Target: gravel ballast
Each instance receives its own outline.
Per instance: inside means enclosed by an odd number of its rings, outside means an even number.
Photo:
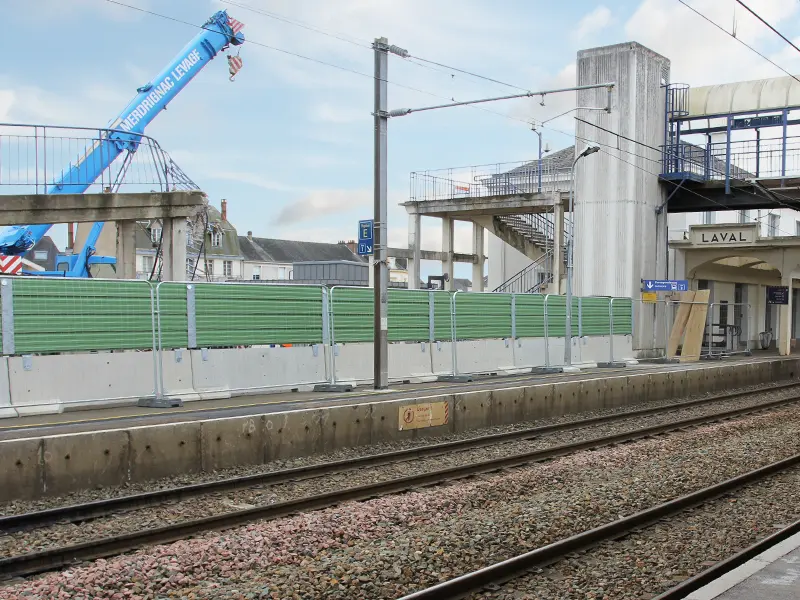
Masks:
[[[516,600],[527,598],[542,600],[639,600],[657,595],[734,553],[736,549],[750,546],[800,517],[800,468],[795,468],[756,484],[750,485],[702,506],[656,524],[619,541],[605,543],[595,549],[564,560],[536,574],[519,578],[505,585],[498,592],[483,592],[473,597],[500,600]]]
[[[395,464],[361,469],[323,477],[270,486],[264,486],[207,495],[144,509],[121,513],[80,523],[65,523],[30,531],[17,532],[0,538],[0,556],[7,557],[162,526],[267,504],[272,504],[361,485],[389,480],[547,448],[625,432],[638,428],[654,426],[677,420],[713,414],[725,410],[758,404],[753,397],[749,397],[633,419],[587,427],[579,430],[548,434],[535,439],[508,443],[429,458],[420,458]],[[775,398],[792,396],[791,390],[774,393]]]
[[[255,523],[223,533],[209,533],[198,538],[152,548],[0,588],[0,599],[23,598],[394,598],[537,547],[794,454],[799,451],[800,408],[794,407],[767,414],[698,428],[664,437],[569,456],[558,460],[424,490],[355,503],[275,521]],[[758,507],[750,507],[750,517],[758,519]]]

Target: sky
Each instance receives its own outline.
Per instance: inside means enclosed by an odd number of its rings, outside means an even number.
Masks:
[[[702,85],[779,76],[785,73],[674,0],[572,0],[565,2],[529,0],[119,0],[164,16],[149,14],[105,0],[0,0],[7,21],[0,44],[7,58],[0,67],[0,122],[102,127],[118,115],[139,88],[167,65],[215,11],[224,9],[244,24],[243,69],[231,83],[225,58],[217,57],[193,80],[147,130],[217,206],[226,197],[229,219],[242,235],[251,229],[256,236],[332,242],[356,237],[358,219],[371,218],[373,154],[373,54],[369,43],[378,36],[409,51],[411,58],[389,57],[389,109],[439,104],[450,99],[466,100],[575,85],[575,56],[579,49],[634,40],[671,59],[671,81]],[[467,166],[525,161],[537,157],[538,137],[531,132],[530,120],[545,121],[575,106],[573,93],[538,98],[412,114],[389,122],[389,245],[407,247],[407,215],[400,203],[409,200],[411,172],[449,168],[468,173]],[[800,54],[731,0],[688,0],[691,5],[790,72],[800,72]],[[747,4],[800,46],[800,3],[793,0],[747,0]],[[573,144],[574,119],[568,115],[546,122],[542,137],[553,151]],[[423,220],[423,249],[440,250],[441,233],[438,219]],[[466,223],[456,225],[456,252],[471,252],[471,229]],[[470,266],[460,265],[455,275],[470,277]],[[471,76],[456,69],[482,75],[502,84]],[[438,271],[436,263],[425,266],[424,274]],[[324,65],[294,54],[329,63]]]

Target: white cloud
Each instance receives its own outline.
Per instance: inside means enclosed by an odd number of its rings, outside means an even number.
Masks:
[[[278,214],[275,221],[277,225],[286,225],[304,221],[311,221],[329,216],[348,212],[353,209],[369,206],[372,201],[372,191],[362,189],[360,190],[316,190],[282,208]]]
[[[573,33],[573,38],[577,40],[582,40],[604,29],[610,25],[612,21],[612,14],[609,8],[601,4],[591,12],[585,15],[579,22],[577,27]]]

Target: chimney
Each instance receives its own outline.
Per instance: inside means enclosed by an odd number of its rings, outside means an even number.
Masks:
[[[248,230],[247,235],[248,240],[252,241],[253,237],[252,233],[254,232]]]
[[[351,240],[345,243],[345,244],[350,251],[354,254],[358,253],[357,252],[357,245],[355,241]]]
[[[227,221],[227,200],[222,198],[221,203],[221,217],[223,221]]]

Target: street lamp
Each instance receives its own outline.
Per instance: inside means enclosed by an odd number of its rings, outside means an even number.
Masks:
[[[577,157],[573,162],[571,171],[569,205],[569,211],[571,222],[567,246],[567,268],[566,301],[565,344],[564,362],[566,366],[571,366],[572,322],[572,289],[573,267],[573,257],[574,235],[576,221],[574,213],[574,192],[575,170],[577,164],[580,159],[600,151],[600,146],[589,146],[582,152]]]

